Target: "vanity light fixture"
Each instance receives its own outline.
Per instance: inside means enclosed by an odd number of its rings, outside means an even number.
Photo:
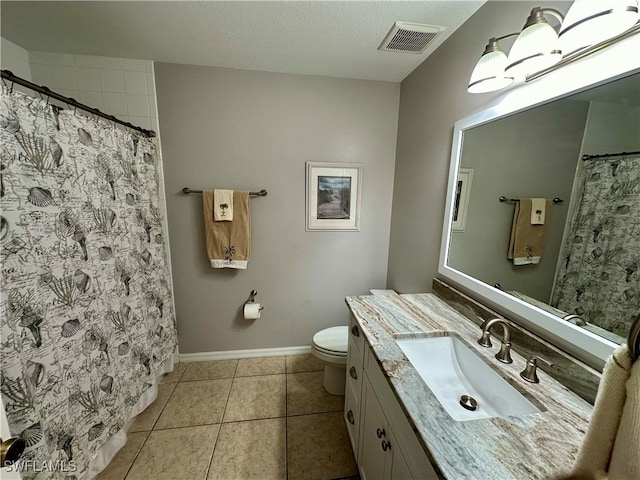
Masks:
[[[559,49],[558,42],[558,33],[547,21],[545,14],[553,16],[559,21],[558,30],[564,18],[560,12],[554,9],[535,7],[531,12],[521,32],[516,39],[509,53],[508,64],[505,69],[505,74],[517,78],[524,79],[527,74],[547,68],[559,62],[562,58],[562,53]]]
[[[509,37],[518,35],[518,32],[500,37],[494,37],[490,39],[480,59],[473,70],[468,87],[468,93],[484,93],[499,90],[512,84],[515,78],[505,76],[505,68],[507,64],[507,56],[499,46],[498,41]]]
[[[640,21],[638,0],[575,0],[568,12],[566,18],[557,9],[537,7],[532,10],[521,32],[490,39],[472,73],[467,90],[471,93],[482,93],[496,91],[507,87],[517,80],[529,82],[631,36],[640,33]],[[507,56],[499,46],[498,41],[518,35]],[[561,23],[555,28],[550,25],[545,15],[552,16]]]
[[[567,13],[559,34],[560,44],[564,54],[570,54],[613,37],[625,31],[638,22],[639,18],[637,0],[611,0],[605,1],[583,0],[575,0]]]

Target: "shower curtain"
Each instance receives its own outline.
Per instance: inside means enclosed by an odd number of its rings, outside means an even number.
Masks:
[[[3,89],[0,99],[1,227],[0,236],[1,278],[0,317],[1,393],[12,432],[22,435],[28,446],[20,462],[30,470],[22,472],[23,478],[87,478],[98,472],[125,441],[127,421],[153,400],[158,376],[171,367],[177,340],[158,195],[157,152],[155,140],[141,137],[73,111],[61,110],[40,99]]]
[[[575,214],[560,257],[562,261],[559,269],[551,303],[562,311],[578,314],[585,320],[625,338],[632,322],[637,317],[640,307],[640,158],[623,157],[608,159],[593,159],[585,162],[582,174],[582,188]]]

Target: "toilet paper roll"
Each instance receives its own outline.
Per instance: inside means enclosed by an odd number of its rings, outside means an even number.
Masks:
[[[248,303],[244,305],[244,318],[248,320],[251,319],[259,319],[261,315],[262,306],[258,303]]]

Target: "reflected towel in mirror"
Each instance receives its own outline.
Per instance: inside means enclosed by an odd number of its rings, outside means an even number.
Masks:
[[[539,264],[544,248],[546,229],[546,225],[531,225],[532,202],[532,198],[523,198],[515,204],[513,220],[507,258],[513,261],[513,265],[518,265]],[[547,224],[551,205],[551,200],[545,200],[546,219]]]

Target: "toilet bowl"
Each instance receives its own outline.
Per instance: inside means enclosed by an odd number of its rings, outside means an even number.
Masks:
[[[313,338],[312,349],[312,354],[317,358],[324,363],[324,372],[323,385],[326,391],[333,395],[344,395],[345,389],[348,337],[348,326],[339,326],[325,329],[315,334]]]

